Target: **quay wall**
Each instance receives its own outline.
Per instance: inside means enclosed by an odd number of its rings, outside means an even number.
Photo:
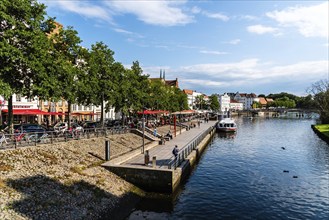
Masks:
[[[210,131],[210,132],[196,148],[196,149],[191,152],[182,164],[173,171],[172,188],[172,192],[175,192],[179,187],[189,176],[193,168],[196,164],[199,158],[200,158],[206,147],[208,145],[212,138],[215,133],[215,128]]]
[[[172,191],[172,177],[173,173],[172,170],[146,167],[142,167],[120,166],[111,166],[109,170],[126,180],[126,181],[130,182],[146,191],[152,192],[156,192],[171,193]]]

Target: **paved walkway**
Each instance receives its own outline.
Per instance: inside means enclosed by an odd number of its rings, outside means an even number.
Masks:
[[[197,126],[187,131],[184,130],[180,135],[179,127],[177,131],[177,136],[170,140],[171,141],[166,141],[165,145],[158,145],[149,150],[150,160],[149,166],[152,166],[152,160],[153,156],[156,156],[156,166],[159,168],[167,168],[167,165],[169,161],[173,158],[172,150],[176,144],[180,150],[181,149],[188,143],[204,131],[208,129],[209,127],[214,126],[217,121],[209,121],[208,123],[204,123],[204,122],[200,124],[200,127]],[[141,154],[125,162],[123,165],[141,166],[145,167],[144,162],[144,156],[145,155]]]

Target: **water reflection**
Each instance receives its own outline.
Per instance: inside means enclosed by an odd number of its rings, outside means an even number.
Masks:
[[[217,132],[217,138],[224,139],[234,139],[236,135],[236,133],[234,132]]]

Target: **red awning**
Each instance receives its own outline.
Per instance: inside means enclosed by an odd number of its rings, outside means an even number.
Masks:
[[[16,115],[47,115],[48,113],[49,112],[45,112],[38,109],[13,109],[13,114]],[[4,113],[8,113],[8,109],[5,109],[1,111]]]

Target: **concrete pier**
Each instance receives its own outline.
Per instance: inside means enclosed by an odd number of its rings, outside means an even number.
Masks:
[[[145,162],[146,159],[144,154],[141,154],[141,149],[124,156],[111,160],[103,164],[102,166],[118,175],[126,180],[147,191],[172,193],[180,184],[182,180],[189,176],[191,169],[212,137],[215,131],[214,126],[217,121],[209,121],[208,123],[202,122],[199,127],[197,126],[189,130],[183,129],[181,131],[177,130],[177,136],[161,145],[157,141],[145,147],[145,153],[148,149],[148,160],[146,165]],[[183,148],[190,143],[195,141],[203,133],[203,138],[194,149],[177,168],[168,166],[170,161],[175,160],[172,151],[175,145],[177,145],[181,153]]]

